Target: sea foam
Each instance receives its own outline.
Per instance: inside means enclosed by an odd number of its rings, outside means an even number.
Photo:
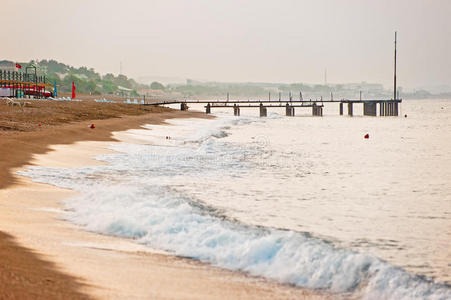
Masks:
[[[227,136],[227,126],[237,126],[257,120],[248,118],[236,119],[221,118],[209,122],[208,129],[202,121],[183,123],[185,127],[175,126],[171,128],[157,127],[148,144],[115,143],[112,148],[120,153],[99,156],[98,159],[108,162],[108,166],[96,166],[71,169],[32,167],[20,174],[31,177],[35,181],[47,183],[80,191],[79,196],[65,200],[66,213],[64,217],[90,231],[133,239],[137,242],[181,256],[193,258],[227,269],[244,271],[252,275],[261,276],[297,286],[328,291],[332,293],[356,294],[366,299],[450,299],[451,295],[449,286],[433,282],[405,271],[373,256],[335,247],[330,243],[305,233],[247,225],[230,219],[221,211],[196,200],[195,196],[185,194],[178,189],[186,177],[207,176],[219,176],[226,173],[236,176],[254,167],[248,156],[259,155],[261,150],[257,144],[244,147],[222,142],[220,137]],[[169,131],[171,140],[162,142],[163,137]]]

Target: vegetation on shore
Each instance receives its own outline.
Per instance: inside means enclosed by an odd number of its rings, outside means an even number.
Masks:
[[[183,83],[174,83],[165,85],[159,82],[140,83],[133,79],[121,74],[116,76],[110,73],[102,75],[92,68],[82,67],[77,68],[52,60],[45,60],[33,61],[26,63],[20,63],[24,66],[31,64],[36,65],[39,73],[45,74],[48,83],[56,83],[59,92],[66,93],[70,92],[74,81],[78,93],[92,95],[116,95],[130,97],[147,96],[175,98],[179,97],[192,98],[214,98],[225,99],[228,92],[231,98],[238,99],[245,99],[252,98],[267,99],[271,95],[271,99],[277,99],[281,95],[282,99],[288,99],[290,94],[295,99],[299,98],[301,92],[304,99],[313,99],[328,98],[332,96],[336,99],[346,98],[347,99],[360,97],[360,91],[364,99],[387,98],[393,98],[393,93],[391,88],[386,89],[382,84],[362,82],[358,83],[328,84],[284,83],[246,82],[205,82],[188,79]],[[445,98],[451,96],[450,92],[431,93],[425,90],[403,91],[403,87],[397,87],[401,98]]]

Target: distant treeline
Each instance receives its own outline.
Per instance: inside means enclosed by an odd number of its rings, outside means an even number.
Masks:
[[[150,88],[150,86],[137,83],[135,80],[127,78],[127,76],[123,75],[114,76],[113,74],[109,73],[103,76],[98,73],[92,68],[83,67],[77,68],[52,60],[47,60],[33,61],[33,60],[28,63],[20,63],[23,65],[32,64],[37,65],[38,73],[45,74],[48,83],[52,84],[56,84],[59,92],[70,92],[72,88],[72,82],[75,82],[77,93],[94,94],[112,94],[138,96],[138,89]]]
[[[274,83],[238,83],[204,82],[188,79],[185,84],[171,84],[167,85],[157,82],[146,84],[139,83],[124,75],[116,76],[110,73],[103,75],[99,74],[92,68],[83,67],[77,68],[52,60],[45,60],[33,61],[26,63],[20,63],[24,66],[31,64],[37,65],[38,73],[45,74],[48,83],[56,84],[59,92],[70,92],[74,81],[78,93],[98,95],[109,95],[137,96],[141,94],[153,96],[161,96],[195,98],[219,98],[224,99],[229,92],[231,99],[239,99],[253,98],[268,99],[271,95],[271,99],[277,99],[280,94],[283,99],[288,99],[291,93],[293,99],[299,99],[301,91],[304,99],[319,99],[323,96],[326,100],[331,97],[335,99],[348,98],[359,98],[361,91],[363,99],[386,98],[393,98],[393,92],[384,88],[382,84],[361,82],[361,83],[338,84]],[[451,93],[435,94],[422,90],[405,94],[400,86],[398,90],[401,98],[451,98]]]
[[[326,99],[334,98],[335,99],[358,99],[361,95],[363,99],[389,99],[393,98],[393,90],[384,88],[382,84],[361,82],[362,83],[336,84],[317,84],[295,83],[290,84],[278,83],[232,83],[210,82],[201,82],[188,79],[186,84],[175,84],[169,85],[164,89],[169,93],[176,93],[181,94],[186,97],[201,98],[218,98],[225,99],[228,92],[231,99],[244,99],[248,98],[273,99],[278,99],[280,93],[281,99],[289,99],[290,93],[293,99],[298,99],[302,96],[304,100]],[[443,98],[451,98],[451,93],[447,93],[433,94],[425,90],[419,90],[411,92],[404,92],[403,87],[398,87],[398,93],[400,98],[410,99]]]
[[[191,80],[187,80],[187,84],[174,84],[166,87],[167,91],[179,93],[187,97],[207,98],[212,97],[218,97],[225,98],[228,92],[232,98],[251,98],[278,99],[279,96],[284,99],[288,99],[290,96],[294,99],[299,99],[302,93],[303,99],[319,99],[321,96],[327,98],[331,97],[338,98],[355,98],[360,96],[360,91],[367,97],[386,96],[390,93],[384,90],[382,85],[378,84],[369,84],[365,83],[357,84],[332,84],[328,85],[296,83],[291,84],[275,83],[240,83],[200,82]]]

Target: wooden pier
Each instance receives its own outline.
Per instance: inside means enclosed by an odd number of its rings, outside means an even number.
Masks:
[[[403,99],[394,99],[385,100],[381,99],[367,100],[360,99],[356,100],[345,99],[337,100],[332,99],[328,100],[281,100],[230,100],[223,100],[214,101],[202,100],[173,100],[144,104],[153,106],[168,105],[180,105],[180,110],[188,110],[188,104],[204,104],[206,114],[210,114],[213,108],[232,108],[235,116],[240,116],[241,109],[248,108],[259,108],[260,116],[265,117],[269,108],[281,108],[285,107],[286,116],[295,116],[295,108],[312,108],[312,116],[323,116],[324,103],[339,103],[339,114],[344,116],[344,106],[347,105],[347,116],[354,116],[354,104],[363,104],[363,116],[398,116],[399,112],[399,105]]]
[[[182,110],[188,110],[188,104],[205,104],[205,113],[210,114],[213,108],[233,108],[234,116],[240,116],[241,108],[259,108],[260,117],[266,117],[268,108],[279,107],[277,108],[285,107],[286,116],[295,116],[295,108],[305,108],[307,107],[312,109],[312,116],[323,116],[324,103],[339,103],[339,114],[344,116],[344,105],[347,104],[347,115],[352,117],[354,114],[354,104],[363,104],[363,116],[377,116],[379,110],[379,116],[398,116],[399,112],[399,104],[403,101],[397,96],[396,66],[397,54],[396,50],[397,40],[397,34],[395,31],[394,50],[394,87],[392,99],[362,99],[362,93],[360,90],[360,96],[358,100],[347,99],[335,100],[331,91],[330,100],[323,100],[323,97],[319,100],[303,100],[302,92],[299,93],[299,100],[294,100],[290,90],[288,100],[283,100],[280,91],[278,100],[272,100],[270,91],[268,94],[268,100],[249,100],[245,101],[241,100],[230,100],[230,94],[228,93],[225,101],[217,100],[218,101],[196,100],[171,100],[145,104],[158,106],[163,105],[179,104]]]

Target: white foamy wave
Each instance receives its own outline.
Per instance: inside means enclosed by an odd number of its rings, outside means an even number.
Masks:
[[[177,255],[194,258],[228,269],[245,271],[253,275],[262,276],[282,282],[315,289],[323,289],[338,293],[351,292],[362,293],[365,299],[448,299],[451,295],[448,287],[427,281],[371,256],[336,248],[324,241],[296,232],[249,226],[232,222],[217,214],[212,209],[198,204],[191,199],[185,198],[172,188],[154,183],[150,185],[140,184],[117,185],[91,184],[91,188],[86,188],[85,180],[67,180],[72,170],[51,170],[37,167],[29,170],[27,174],[39,182],[51,183],[85,192],[79,197],[70,199],[65,202],[69,215],[69,220],[91,231],[135,239],[140,243],[171,252]]]
[[[166,144],[173,145],[199,144],[213,137],[216,138],[222,138],[228,136],[227,130],[232,126],[248,124],[254,122],[263,122],[265,121],[255,117],[242,117],[238,118],[229,116],[222,116],[221,118],[204,120],[204,119],[197,120],[173,119],[166,122],[174,126],[160,125],[146,125],[144,128],[152,129],[149,135],[141,135],[141,138],[146,140],[154,144],[160,145],[163,139],[169,138]],[[136,130],[131,130],[132,132],[136,132]]]
[[[239,125],[240,119],[214,122],[206,129],[200,127],[188,132],[183,128],[176,128],[171,131],[172,144],[140,145],[121,143],[114,144],[112,148],[120,153],[99,156],[110,165],[68,169],[33,167],[22,173],[36,181],[73,189],[79,191],[81,195],[65,201],[66,217],[71,221],[91,231],[135,239],[139,243],[170,252],[176,255],[193,258],[232,270],[241,270],[253,275],[260,276],[303,287],[325,290],[335,293],[352,293],[367,299],[450,299],[451,295],[449,286],[429,281],[372,256],[336,247],[325,241],[303,233],[253,226],[230,220],[220,212],[179,191],[178,186],[188,177],[204,176],[219,177],[226,173],[233,177],[254,167],[245,157],[259,154],[258,146],[242,147],[221,141],[220,131],[227,132],[227,126]],[[151,139],[162,141],[168,129],[162,128],[154,131]]]

